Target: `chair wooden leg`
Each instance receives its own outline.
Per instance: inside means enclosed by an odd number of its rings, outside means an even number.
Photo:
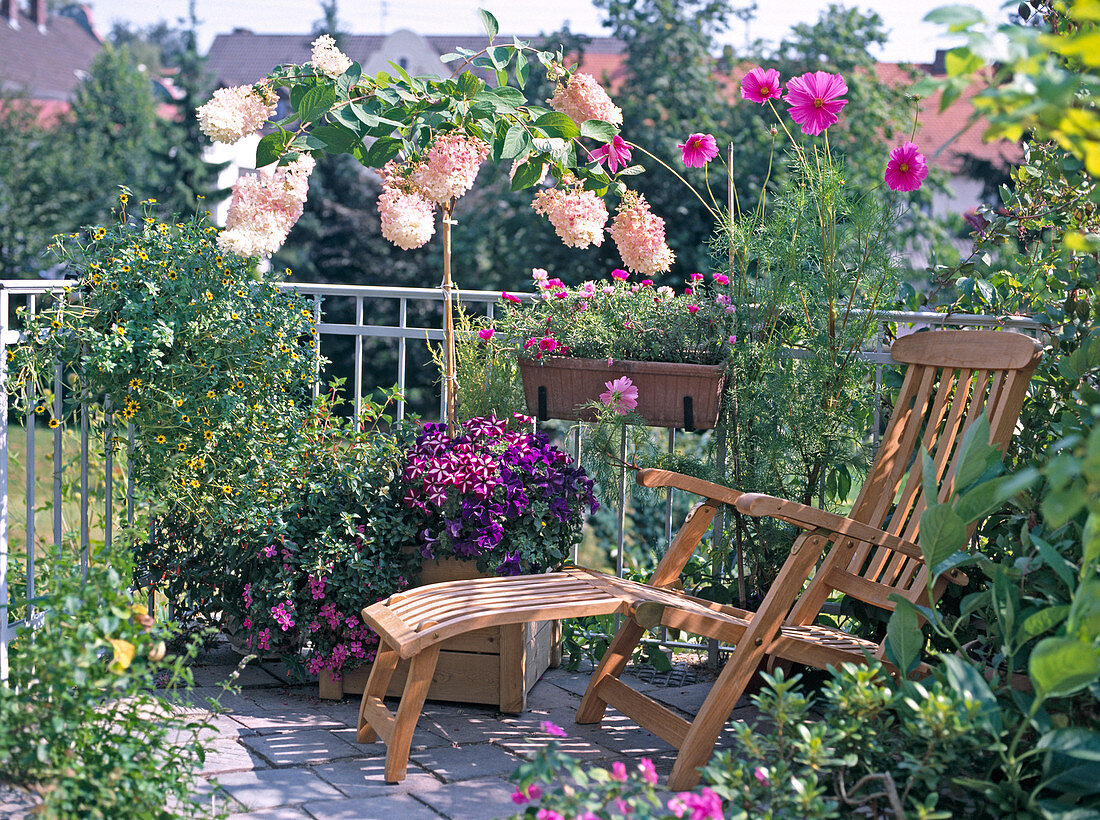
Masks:
[[[397,652],[386,644],[380,643],[378,652],[373,662],[370,675],[362,696],[358,720],[357,739],[359,743],[372,743],[378,738],[377,730],[368,723],[366,706],[371,697],[384,698],[399,659]]]
[[[389,783],[399,782],[405,778],[409,753],[414,731],[433,677],[440,651],[440,645],[436,644],[425,649],[412,658],[408,676],[398,709],[392,737],[388,743],[385,770],[385,780]]]
[[[619,677],[627,665],[634,650],[644,634],[645,630],[630,618],[625,618],[591,679],[581,702],[575,719],[578,724],[598,723],[604,715],[607,704],[596,693],[600,683],[608,677]]]
[[[725,724],[760,663],[765,649],[754,645],[738,646],[717,679],[691,725],[669,776],[668,789],[672,791],[683,791],[695,788],[700,780],[699,769],[707,763]]]

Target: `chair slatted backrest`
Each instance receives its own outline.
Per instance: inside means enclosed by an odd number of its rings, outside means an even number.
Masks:
[[[1004,451],[1015,428],[1032,373],[1040,358],[1041,344],[1020,334],[987,330],[943,330],[915,334],[898,339],[890,349],[893,360],[908,365],[894,409],[874,463],[849,516],[911,542],[918,541],[921,514],[927,508],[922,477],[922,448],[930,454],[943,501],[951,491],[960,460],[960,443],[966,430],[985,412],[990,424],[990,443]],[[922,559],[884,547],[858,542],[832,549],[787,622],[805,624],[813,622],[830,591],[837,590],[890,611],[895,606],[888,596],[896,592],[916,603],[925,597],[927,570]]]

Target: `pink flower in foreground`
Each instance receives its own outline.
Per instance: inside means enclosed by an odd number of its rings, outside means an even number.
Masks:
[[[616,280],[625,281],[629,277],[629,273],[625,270],[621,269],[614,269],[611,273],[611,277]]]
[[[438,135],[422,161],[414,170],[411,178],[426,199],[441,204],[461,196],[471,189],[476,176],[489,151],[489,145],[460,131]]]
[[[547,217],[564,244],[571,247],[586,248],[591,245],[600,246],[604,238],[604,231],[609,215],[604,201],[592,191],[552,189],[538,191],[531,206],[536,212]]]
[[[628,411],[636,409],[638,404],[638,389],[627,376],[623,376],[605,383],[607,390],[599,396],[601,402],[607,407],[621,415],[625,415]],[[625,780],[625,770],[623,779]]]
[[[218,235],[217,244],[220,249],[243,257],[269,256],[278,250],[301,215],[308,192],[309,177],[316,163],[309,154],[302,154],[298,159],[271,172],[264,171],[240,177],[233,188],[233,194],[225,229]]]
[[[478,335],[481,340],[486,341],[491,340],[495,333],[495,329],[491,328],[483,329],[478,331]]]
[[[208,137],[217,142],[232,144],[260,129],[268,119],[276,113],[276,106],[267,104],[251,85],[219,89],[215,91],[211,99],[196,111],[200,128]]]
[[[762,784],[767,785],[768,781],[767,771],[762,767],[756,767],[754,771],[754,777]]]
[[[713,278],[716,284],[723,285],[728,285],[730,281],[728,275],[717,273],[713,274]]]
[[[913,142],[905,142],[900,146],[891,150],[884,177],[887,184],[893,191],[912,191],[918,189],[928,174],[928,169],[925,158]]]
[[[553,810],[549,809],[540,809],[536,815],[536,820],[567,820],[564,816]]]
[[[674,815],[679,818],[687,816],[692,820],[723,820],[722,801],[718,794],[705,786],[700,793],[683,792],[670,799],[667,805]]]
[[[520,304],[522,300],[517,296],[514,295],[507,292],[502,292],[501,297],[505,300],[511,303]]]
[[[703,167],[718,155],[718,148],[714,137],[709,134],[696,133],[689,136],[685,143],[678,145],[682,152],[682,161],[686,167]]]
[[[735,335],[730,335],[728,339],[729,344],[735,344],[737,341],[737,336]]]
[[[775,69],[765,70],[759,67],[755,67],[747,73],[741,82],[741,93],[743,98],[762,105],[769,100],[778,99],[782,89],[779,72]]]
[[[584,73],[575,73],[565,85],[558,85],[550,101],[551,108],[567,115],[579,124],[590,119],[602,120],[615,125],[621,125],[623,120],[621,110],[614,103],[592,75]]]
[[[537,785],[533,784],[524,789],[517,788],[511,797],[514,804],[518,805],[522,805],[530,801],[537,800],[542,794],[541,790]]]
[[[643,195],[628,193],[621,202],[609,232],[616,244],[625,267],[636,273],[650,275],[668,271],[675,258],[665,241],[664,220],[650,212],[650,208]]]
[[[620,167],[626,167],[631,159],[632,153],[630,146],[620,136],[615,135],[610,143],[606,144],[590,153],[591,158],[603,164],[606,159],[610,173],[616,173]]]
[[[540,729],[545,733],[552,736],[562,738],[568,737],[564,729],[550,721],[540,721]]]
[[[620,782],[625,782],[627,779],[627,774],[625,764],[620,761],[615,761],[612,765],[611,779]]]
[[[649,758],[641,758],[638,768],[642,775],[644,781],[650,785],[656,785],[659,779],[653,763]]]
[[[688,312],[694,315],[699,309],[698,305],[693,304],[689,304],[687,307]]]
[[[841,75],[820,71],[803,74],[788,81],[785,99],[789,106],[789,112],[793,120],[802,127],[803,133],[809,135],[819,134],[838,121],[838,114],[848,101],[840,98],[849,91]]]
[[[538,344],[540,351],[547,352],[552,352],[559,348],[559,343],[551,337],[544,337],[538,340]]]

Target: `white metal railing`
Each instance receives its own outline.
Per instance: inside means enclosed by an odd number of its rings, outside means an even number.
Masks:
[[[404,395],[410,344],[442,341],[442,327],[409,326],[409,305],[442,303],[445,294],[439,289],[284,283],[282,289],[298,292],[312,301],[316,330],[316,350],[322,351],[324,338],[353,337],[353,376],[351,388],[356,415],[366,391],[395,382]],[[8,676],[8,645],[21,629],[40,626],[46,614],[30,605],[22,618],[12,619],[9,612],[9,432],[6,346],[19,343],[19,330],[14,326],[15,310],[21,304],[33,316],[42,302],[77,284],[69,281],[14,281],[0,281],[0,682]],[[79,538],[81,566],[87,568],[90,526],[91,441],[87,411],[79,412],[79,523],[74,533],[63,517],[64,428],[53,430],[52,543],[59,552],[67,538]],[[875,315],[884,325],[896,323],[930,327],[1002,327],[1037,333],[1042,327],[1029,318],[915,312],[881,311]],[[25,492],[26,519],[24,580],[27,600],[35,599],[35,562],[39,545],[35,525],[35,432],[37,427],[34,413],[29,410],[23,422],[26,437]],[[397,357],[396,380],[383,379],[365,372],[364,339],[394,339]],[[110,544],[115,514],[113,501],[116,490],[112,447],[103,442],[104,540]],[[876,424],[882,368],[892,362],[880,335],[873,348],[862,353],[859,358],[875,365]],[[397,310],[398,324],[364,324],[366,304],[395,303]],[[499,292],[463,290],[455,292],[460,304],[482,306],[491,319]],[[324,301],[352,300],[352,322],[327,321],[322,309]],[[54,374],[54,416],[60,418],[67,389],[59,363]],[[127,475],[125,521],[134,522],[135,495],[132,480]],[[672,497],[666,504],[666,539],[672,540]],[[622,573],[623,543],[618,544],[617,570]],[[668,430],[669,449],[675,448],[676,431]],[[313,387],[315,396],[320,388],[319,371]],[[405,415],[404,401],[398,406],[398,417]],[[133,445],[133,428],[128,428],[128,441]],[[689,645],[660,641],[672,647]],[[440,396],[440,417],[444,413]],[[518,294],[531,299],[534,294]]]

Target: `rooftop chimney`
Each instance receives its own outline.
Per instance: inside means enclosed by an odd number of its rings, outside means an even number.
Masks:
[[[0,15],[7,23],[11,28],[19,28],[18,13],[18,8],[19,0],[0,0]]]
[[[47,0],[31,0],[31,16],[40,31],[45,32],[48,14]],[[16,3],[16,0],[11,1]]]

